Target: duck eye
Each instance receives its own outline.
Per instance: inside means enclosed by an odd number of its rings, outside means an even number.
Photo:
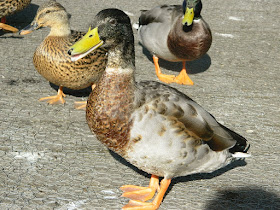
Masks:
[[[109,23],[113,25],[116,25],[117,22],[116,19],[112,19],[108,21],[110,22]]]
[[[94,35],[90,34],[89,37],[92,37]]]
[[[52,11],[48,10],[47,9],[46,13],[50,13]]]

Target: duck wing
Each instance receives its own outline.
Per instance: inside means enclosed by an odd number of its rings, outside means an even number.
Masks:
[[[142,25],[147,25],[151,23],[158,23],[171,22],[177,17],[184,14],[183,13],[182,6],[178,5],[160,5],[162,6],[158,6],[150,10],[142,10],[141,16],[139,18],[139,26]]]
[[[145,106],[149,109],[152,109],[156,112],[161,115],[167,116],[171,119],[180,122],[184,125],[184,129],[189,135],[202,140],[214,151],[221,151],[227,149],[234,148],[237,143],[241,145],[246,145],[246,139],[217,122],[215,118],[189,97],[175,89],[169,86],[156,82],[149,81],[138,83],[136,92],[135,103],[135,109]]]

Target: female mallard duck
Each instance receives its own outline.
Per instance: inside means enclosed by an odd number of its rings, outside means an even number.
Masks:
[[[149,187],[141,187],[130,185],[126,185],[120,188],[124,191],[123,196],[133,199],[122,209],[157,209],[160,204],[172,178],[202,172],[211,172],[228,164],[235,159],[250,156],[246,153],[249,147],[246,139],[217,122],[213,116],[187,96],[172,87],[153,81],[148,81],[136,83],[134,78],[135,64],[134,39],[129,17],[122,11],[115,9],[106,9],[98,13],[93,22],[95,29],[89,32],[69,49],[73,62],[99,45],[108,50],[108,62],[105,71],[87,100],[86,117],[89,127],[96,135],[99,140],[109,148],[142,170],[153,175]],[[156,191],[159,191],[151,203],[144,202],[153,197]],[[159,186],[158,176],[164,177]]]
[[[147,11],[144,11],[139,18],[139,25],[138,32],[141,44],[153,54],[153,60],[155,65],[156,73],[159,79],[164,82],[169,83],[175,82],[179,84],[193,85],[193,82],[187,74],[185,65],[186,61],[191,61],[199,58],[205,54],[210,48],[212,41],[212,37],[210,29],[207,23],[203,19],[200,14],[202,9],[202,2],[199,0],[184,0],[183,5],[165,5],[159,6]],[[162,74],[158,63],[158,57],[173,62],[183,61],[183,67],[179,75],[175,77],[174,75],[166,75]]]
[[[19,30],[15,28],[6,24],[6,19],[5,17],[13,14],[24,9],[24,8],[30,4],[31,0],[1,0],[0,3],[0,19],[1,17],[0,30],[2,27],[2,29],[14,32],[16,32]]]
[[[56,96],[45,97],[40,99],[40,101],[47,100],[49,104],[65,103],[63,89],[63,87],[78,90],[88,87],[96,83],[106,66],[107,58],[106,51],[102,49],[99,49],[80,60],[75,62],[71,62],[71,59],[67,52],[69,47],[83,36],[85,33],[70,30],[69,16],[64,7],[56,1],[52,0],[40,6],[32,23],[21,31],[20,34],[25,35],[41,27],[50,27],[51,29],[49,34],[37,48],[34,54],[33,60],[36,70],[46,79],[52,83],[60,87]]]

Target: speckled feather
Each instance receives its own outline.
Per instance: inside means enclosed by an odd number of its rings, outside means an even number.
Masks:
[[[24,8],[30,4],[31,0],[0,0],[0,18],[1,18],[5,16],[11,15],[19,11],[24,9]]]

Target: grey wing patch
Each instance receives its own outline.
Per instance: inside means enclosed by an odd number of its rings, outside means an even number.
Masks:
[[[142,93],[141,98],[141,103],[137,103],[143,105],[151,103],[154,110],[158,113],[162,115],[174,118],[183,123],[185,127],[185,131],[190,135],[194,137],[202,140],[209,145],[211,149],[215,151],[219,151],[233,147],[236,143],[236,141],[228,131],[221,126],[211,114],[206,111],[199,105],[190,98],[184,94],[175,89],[163,84],[155,82],[142,82],[138,84],[139,89],[138,90]]]
[[[170,21],[175,11],[177,11],[177,9],[178,5],[160,5],[162,6],[158,6],[150,10],[142,11],[141,15],[139,18],[139,25],[147,25],[154,22],[165,22]],[[176,9],[176,10],[173,9],[177,8]]]

